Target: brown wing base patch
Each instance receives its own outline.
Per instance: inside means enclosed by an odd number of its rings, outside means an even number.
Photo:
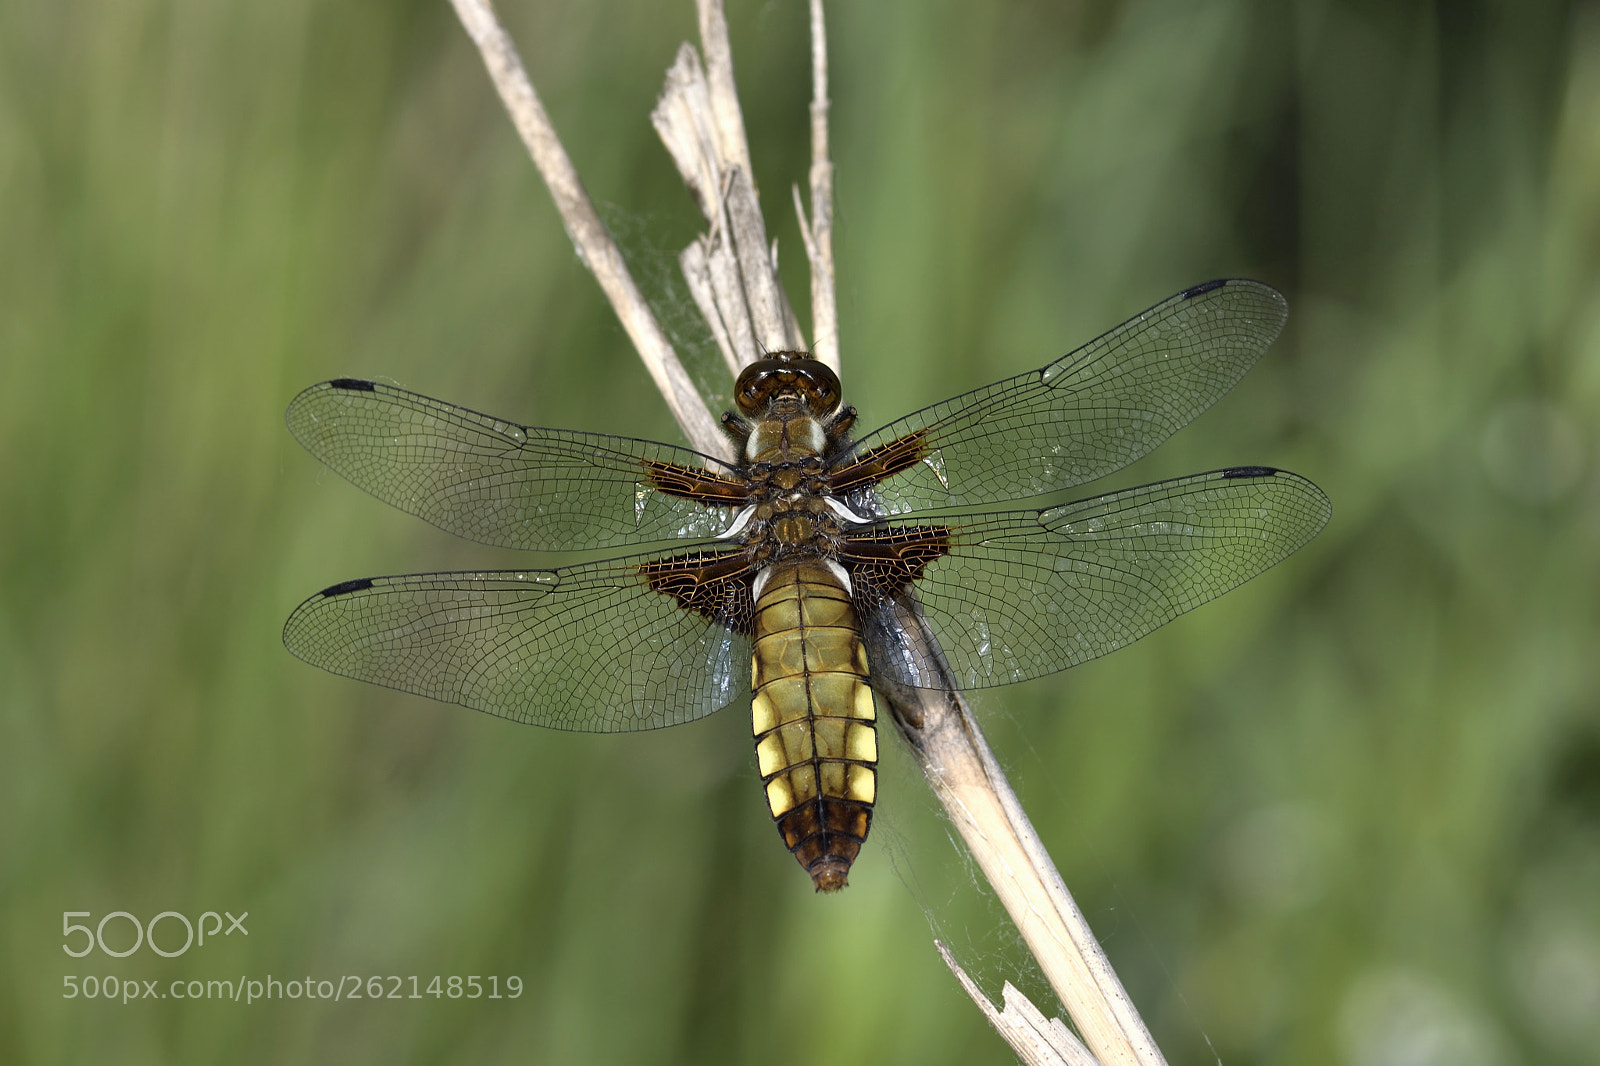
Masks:
[[[832,492],[843,493],[873,484],[914,465],[928,454],[925,430],[918,430],[863,453],[850,462],[831,472],[829,479]]]
[[[742,635],[751,635],[754,615],[751,585],[754,572],[748,555],[741,550],[722,553],[696,553],[648,561],[640,567],[640,573],[652,590],[673,597],[683,609],[693,611]]]
[[[747,483],[726,478],[708,470],[648,460],[640,460],[646,477],[656,489],[666,495],[721,506],[740,506],[748,500],[749,490]]]
[[[851,536],[846,539],[840,554],[852,578],[855,605],[864,616],[921,577],[929,564],[950,553],[951,527],[940,525],[895,528],[873,534]]]

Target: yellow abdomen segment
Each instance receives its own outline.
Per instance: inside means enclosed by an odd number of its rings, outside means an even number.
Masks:
[[[876,735],[874,702],[869,684],[866,654],[850,596],[834,572],[817,559],[774,564],[755,606],[752,715],[758,762],[770,810],[787,845],[822,892],[840,889],[868,831],[875,794]]]

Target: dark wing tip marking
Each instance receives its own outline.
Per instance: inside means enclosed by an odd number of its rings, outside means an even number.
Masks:
[[[1214,279],[1191,287],[1182,291],[1180,295],[1187,300],[1223,287],[1228,283],[1229,279]]]
[[[1278,468],[1262,466],[1239,466],[1221,470],[1221,476],[1226,479],[1237,479],[1271,477],[1281,472]]]
[[[376,388],[376,383],[368,380],[349,378],[336,378],[327,382],[327,387],[349,391],[373,392]]]
[[[325,598],[330,598],[370,589],[375,585],[372,578],[363,578],[345,581],[328,587],[322,590],[319,595]]]

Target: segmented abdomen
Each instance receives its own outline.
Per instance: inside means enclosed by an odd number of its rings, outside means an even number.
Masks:
[[[758,761],[770,809],[787,846],[811,876],[819,892],[844,888],[848,871],[867,835],[875,796],[876,733],[866,654],[850,596],[834,572],[817,559],[774,564],[755,606],[752,715]]]

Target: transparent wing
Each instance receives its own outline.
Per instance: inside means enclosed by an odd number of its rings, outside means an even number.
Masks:
[[[1254,577],[1295,551],[1324,527],[1331,513],[1328,499],[1315,485],[1298,475],[1262,467],[1240,467],[1167,481],[1044,510],[957,517],[889,528],[889,535],[928,542],[930,560],[918,578],[869,615],[866,629],[872,671],[899,684],[939,688],[939,667],[912,635],[917,627],[909,612],[918,601],[957,681],[963,689],[997,686],[1049,674],[1113,651]]]
[[[883,517],[927,508],[949,508],[1028,498],[1096,480],[1144,456],[1227,393],[1277,337],[1288,315],[1285,298],[1268,286],[1247,279],[1208,282],[1175,295],[1042,369],[1001,381],[918,411],[859,439],[852,452],[864,461],[877,449],[897,472],[855,497],[857,508]]]
[[[672,445],[615,436],[521,426],[380,383],[340,378],[309,387],[291,402],[285,418],[290,433],[313,455],[369,494],[455,534],[491,545],[530,550],[574,550],[717,536],[729,525],[740,497],[713,504],[716,491],[736,492],[718,460]],[[664,483],[678,487],[679,495],[662,492]]]
[[[750,641],[710,614],[686,609],[671,595],[656,591],[643,575],[659,561],[643,556],[546,571],[425,574],[364,579],[333,586],[303,602],[289,617],[282,636],[289,651],[306,662],[341,675],[461,705],[520,722],[584,732],[639,731],[692,721],[750,696]],[[691,554],[676,559],[691,565],[728,557],[717,553]]]

